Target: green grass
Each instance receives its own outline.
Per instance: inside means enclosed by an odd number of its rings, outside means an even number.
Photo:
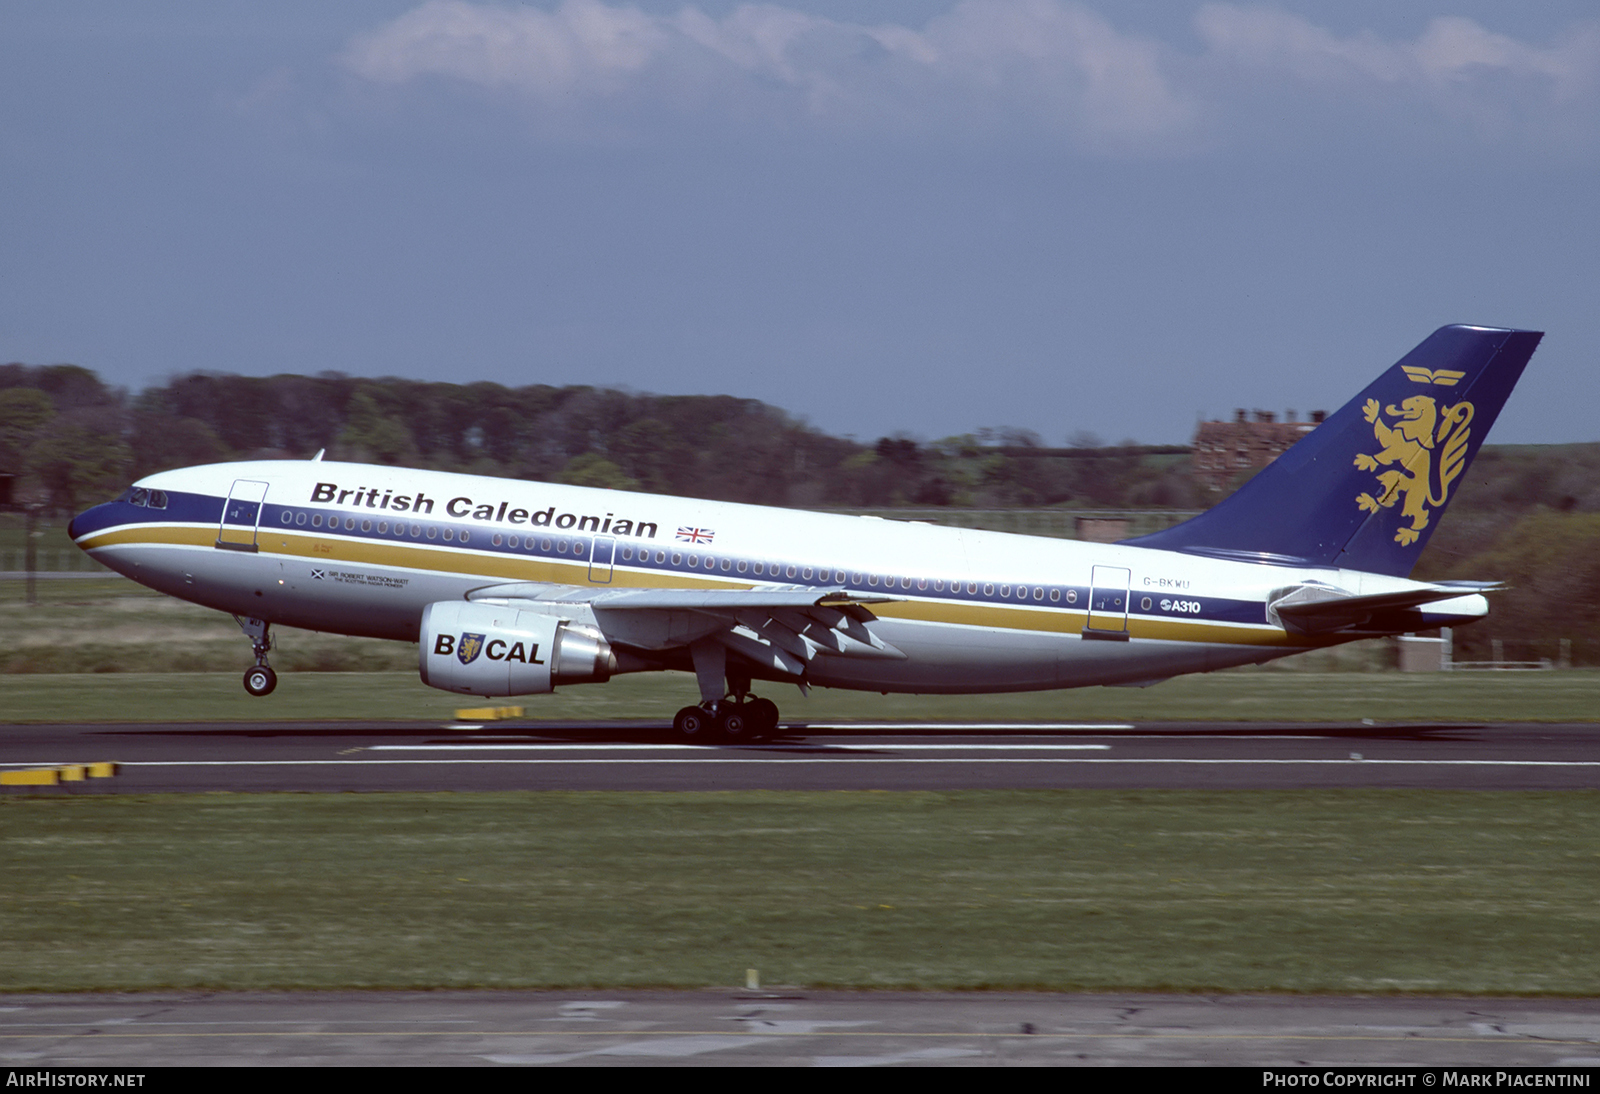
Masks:
[[[240,675],[251,662],[248,641],[229,615],[158,594],[117,575],[104,578],[39,580],[36,584],[37,603],[27,603],[22,580],[0,581],[0,674],[218,672]],[[322,634],[288,628],[275,628],[278,649],[274,656],[275,667],[290,672],[400,670],[416,666],[414,645]]]
[[[793,687],[771,684],[760,690],[778,701],[785,721],[1007,721],[1134,722],[1166,721],[1447,722],[1513,721],[1592,722],[1600,711],[1600,671],[1574,670],[1562,672],[1453,674],[1230,672],[1179,678],[1149,689],[1089,688],[1068,691],[984,696],[908,696],[815,689],[805,698]],[[0,723],[363,720],[437,721],[450,718],[457,708],[509,704],[525,706],[528,724],[646,718],[665,724],[675,710],[699,698],[689,674],[669,673],[616,677],[610,683],[562,688],[553,694],[489,700],[452,695],[422,686],[414,671],[389,673],[282,673],[276,693],[260,700],[245,695],[238,678],[249,658],[243,656],[232,673],[160,674],[0,674]]]
[[[0,895],[0,990],[58,990],[612,987],[736,985],[753,966],[766,983],[868,988],[1600,994],[1600,793],[1411,792],[1054,792],[928,793],[593,793],[32,797],[0,801],[6,882]]]

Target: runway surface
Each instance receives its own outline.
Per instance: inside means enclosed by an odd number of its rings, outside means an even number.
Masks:
[[[1145,1065],[1504,1067],[1572,1068],[1600,1065],[1600,1000],[1336,999],[1311,997],[1009,994],[924,994],[781,991],[236,994],[0,996],[0,1059],[11,1068],[83,1066],[135,1071],[141,1066],[254,1064],[297,1065],[769,1065],[857,1067],[907,1065]]]
[[[1224,788],[1393,787],[1544,790],[1600,788],[1600,725],[1502,724],[1429,725],[1215,724],[1089,725],[1085,724],[785,725],[781,738],[765,745],[680,745],[662,724],[491,724],[480,726],[332,722],[293,724],[77,725],[0,726],[0,769],[110,761],[119,764],[119,776],[46,788],[5,787],[7,793],[77,793],[209,791],[368,791],[849,789]]]

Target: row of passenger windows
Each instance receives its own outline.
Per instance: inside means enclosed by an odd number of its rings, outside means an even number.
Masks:
[[[318,528],[326,527],[330,530],[360,531],[364,533],[391,534],[398,538],[425,539],[449,542],[470,543],[472,538],[471,530],[433,525],[410,524],[398,520],[391,526],[390,521],[345,516],[342,520],[337,514],[325,517],[320,513],[293,512],[284,511],[280,517],[282,524]],[[584,540],[565,537],[526,537],[525,544],[522,537],[493,534],[491,541],[493,546],[507,546],[514,549],[553,551],[562,554],[584,555],[587,549]]]
[[[673,566],[770,577],[886,589],[962,593],[963,581],[857,572],[774,562],[756,561],[657,549],[622,546],[618,552],[619,561]],[[587,551],[584,540],[565,537],[523,537],[494,533],[491,538],[491,546],[583,556]],[[982,596],[1006,599],[1077,603],[1077,590],[1020,585],[981,583]],[[396,522],[391,526],[394,537],[470,543],[471,530]],[[342,530],[390,535],[390,521],[345,516],[342,521]],[[307,526],[308,513],[283,511],[281,521],[286,525]],[[323,528],[325,517],[320,513],[309,514],[309,526]],[[340,530],[341,518],[337,515],[326,516],[326,528]],[[965,593],[978,596],[980,582],[966,581]]]

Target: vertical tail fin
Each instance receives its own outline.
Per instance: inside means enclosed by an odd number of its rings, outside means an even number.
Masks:
[[[1408,575],[1542,336],[1539,332],[1455,325],[1441,328],[1222,503],[1195,518],[1160,532],[1124,541],[1129,545],[1239,558],[1306,562],[1399,576]]]

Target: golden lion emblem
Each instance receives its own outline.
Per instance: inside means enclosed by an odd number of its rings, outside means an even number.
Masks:
[[[1416,542],[1430,522],[1430,508],[1444,505],[1451,485],[1464,469],[1474,407],[1467,401],[1440,409],[1432,396],[1416,395],[1402,401],[1399,407],[1391,405],[1381,410],[1378,400],[1368,399],[1364,409],[1365,420],[1373,425],[1380,452],[1355,455],[1354,465],[1362,471],[1376,471],[1380,465],[1399,467],[1378,474],[1379,493],[1358,495],[1356,501],[1361,510],[1375,513],[1403,501],[1401,517],[1410,519],[1410,526],[1400,525],[1393,539],[1404,546]],[[1382,421],[1383,412],[1390,416],[1392,425]]]

